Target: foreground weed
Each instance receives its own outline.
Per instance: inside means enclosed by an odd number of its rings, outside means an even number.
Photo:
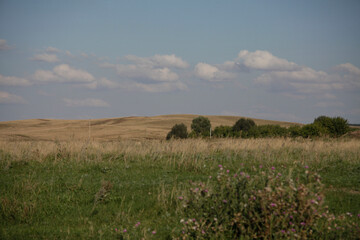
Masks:
[[[264,170],[261,165],[258,169],[254,167],[249,173],[239,171],[231,174],[231,170],[225,170],[222,165],[218,165],[220,169],[216,177],[210,177],[207,183],[193,183],[193,186],[186,195],[177,198],[181,203],[179,209],[183,216],[181,220],[182,228],[179,238],[186,239],[294,239],[307,239],[340,238],[355,239],[360,235],[359,221],[356,217],[348,215],[341,215],[336,217],[329,212],[324,204],[323,186],[319,175],[308,170],[308,166],[303,166],[304,170],[298,171],[289,170],[285,168],[279,170],[274,167]]]

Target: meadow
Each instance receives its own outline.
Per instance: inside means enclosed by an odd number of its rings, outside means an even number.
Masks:
[[[358,239],[360,219],[360,141],[356,139],[276,139],[194,139],[165,141],[161,140],[128,140],[103,142],[95,141],[0,141],[0,239],[220,239],[234,238],[234,231],[238,239],[301,239],[305,238],[332,239]],[[244,200],[237,200],[239,193],[233,191],[241,185]],[[278,215],[278,209],[284,216]]]

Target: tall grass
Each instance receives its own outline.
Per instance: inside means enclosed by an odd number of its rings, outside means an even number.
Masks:
[[[321,191],[313,193],[324,195],[322,209],[328,206],[325,212],[329,218],[333,216],[338,222],[342,217],[350,224],[359,224],[360,202],[359,184],[360,180],[360,141],[348,139],[313,140],[299,139],[219,139],[211,140],[189,139],[185,141],[162,141],[76,142],[0,142],[0,239],[109,239],[113,238],[136,239],[166,239],[188,237],[192,236],[188,230],[182,233],[184,226],[180,221],[188,217],[182,206],[185,199],[190,196],[190,189],[196,189],[193,184],[205,184],[208,189],[216,189],[217,183],[209,180],[210,175],[214,181],[220,173],[218,165],[223,165],[231,173],[249,173],[260,181],[251,183],[248,194],[260,198],[268,199],[266,196],[254,195],[250,189],[262,188],[260,165],[265,169],[282,169],[282,176],[289,176],[288,170],[308,166],[312,173],[320,175],[323,186]],[[329,239],[337,236],[355,238],[351,233],[354,229],[349,227],[328,233]],[[238,224],[237,211],[233,215],[224,213],[222,217],[232,217],[230,223]],[[306,184],[303,178],[299,178],[299,185]],[[279,183],[287,185],[290,177]],[[279,235],[284,229],[276,228]],[[211,236],[219,238],[232,235]],[[257,230],[259,237],[262,230]],[[254,236],[249,233],[243,236]],[[219,192],[226,194],[224,189]]]

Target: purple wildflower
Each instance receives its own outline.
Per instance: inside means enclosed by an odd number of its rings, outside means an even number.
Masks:
[[[127,231],[127,229],[125,229],[124,228],[123,233],[126,233]]]
[[[275,203],[271,203],[270,206],[272,207],[276,207],[276,204]]]

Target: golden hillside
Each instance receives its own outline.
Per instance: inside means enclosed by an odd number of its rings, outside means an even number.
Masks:
[[[172,126],[179,123],[183,123],[187,125],[189,132],[192,120],[199,115],[161,115],[163,116],[143,117],[129,117],[102,119],[86,120],[58,120],[40,119],[24,120],[0,122],[0,140],[6,141],[23,140],[41,140],[46,141],[61,140],[82,140],[89,139],[89,134],[92,140],[106,141],[124,139],[165,139],[166,135],[170,130]],[[207,116],[210,120],[213,128],[220,125],[226,125],[231,126],[241,117],[237,116]],[[283,122],[257,119],[253,119],[257,125],[272,124],[278,124],[282,126],[288,126],[297,124],[298,123]]]

